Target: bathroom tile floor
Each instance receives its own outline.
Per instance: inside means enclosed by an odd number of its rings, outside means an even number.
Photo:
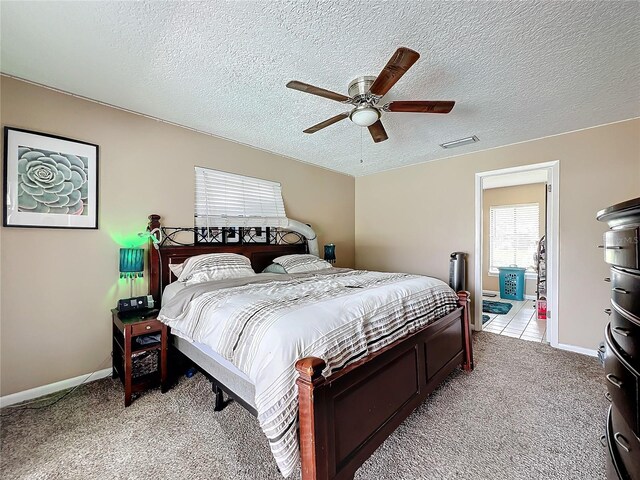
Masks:
[[[529,341],[540,342],[547,342],[546,337],[547,320],[537,320],[537,313],[534,300],[519,301],[502,299],[498,295],[494,297],[483,297],[483,299],[510,303],[514,306],[506,315],[493,314],[489,314],[490,320],[483,325],[483,331],[516,338]]]

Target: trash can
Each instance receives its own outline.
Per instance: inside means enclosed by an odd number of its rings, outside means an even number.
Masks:
[[[457,292],[466,290],[466,279],[465,281],[466,265],[465,260],[466,254],[463,252],[453,252],[450,256],[449,286],[455,291]]]
[[[499,273],[500,295],[501,299],[506,299],[522,301],[524,300],[525,281],[525,268],[517,267],[498,267]]]

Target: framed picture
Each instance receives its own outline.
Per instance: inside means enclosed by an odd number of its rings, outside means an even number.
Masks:
[[[231,244],[240,243],[240,227],[223,227],[223,243],[227,244]]]
[[[268,227],[242,227],[243,243],[258,244],[268,244]]]
[[[3,225],[9,227],[34,227],[98,229],[98,168],[99,146],[92,144],[56,136],[9,127],[4,128],[4,196]]]
[[[223,243],[223,228],[219,227],[194,227],[194,244],[213,244]]]

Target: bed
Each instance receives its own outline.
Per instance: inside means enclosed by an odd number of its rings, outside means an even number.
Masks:
[[[211,333],[211,327],[203,328],[199,318],[189,320],[191,311],[202,311],[201,306],[192,307],[201,296],[208,298],[201,305],[212,305],[210,298],[223,298],[232,303],[255,292],[286,292],[301,288],[324,300],[316,305],[306,301],[297,306],[305,322],[310,315],[326,315],[326,323],[340,320],[340,315],[346,315],[358,296],[375,301],[385,295],[393,296],[396,283],[404,290],[419,289],[427,277],[336,269],[328,274],[274,275],[233,282],[213,292],[197,293],[201,286],[192,286],[183,291],[171,281],[175,279],[168,267],[197,255],[222,252],[239,253],[249,258],[255,271],[260,272],[278,256],[307,252],[305,242],[287,243],[281,238],[271,243],[175,243],[165,238],[161,244],[149,249],[150,293],[158,304],[165,303],[166,320],[172,326],[172,348],[188,358],[210,377],[216,397],[216,410],[223,407],[222,392],[226,393],[258,417],[283,475],[288,476],[299,451],[302,480],[348,479],[353,477],[357,469],[414,409],[458,366],[469,372],[474,368],[468,314],[469,292],[449,293],[450,308],[439,307],[428,310],[434,314],[448,312],[430,320],[420,317],[422,323],[408,321],[384,332],[378,332],[374,342],[367,343],[366,356],[343,358],[338,369],[335,355],[294,357],[285,375],[276,375],[280,364],[272,360],[271,350],[259,342],[234,358],[224,348],[214,349],[205,341]],[[297,342],[295,317],[297,309],[289,309],[274,316],[273,325],[282,324],[278,333],[285,347]],[[150,215],[149,231],[162,230],[159,215]],[[332,344],[333,352],[347,337],[358,343],[360,335],[349,334]],[[226,322],[221,308],[213,308],[209,315],[221,315],[212,325]],[[430,279],[435,291],[444,292],[439,281]],[[250,368],[242,363],[247,356],[254,358]],[[292,394],[284,394],[288,382],[293,382]],[[365,286],[375,284],[376,298]],[[339,301],[343,309],[337,314],[338,307],[330,305]],[[303,351],[330,351],[301,347]],[[338,300],[335,291],[347,292]],[[294,394],[295,410],[288,403]],[[289,359],[277,360],[286,366]],[[369,339],[369,331],[361,335]]]

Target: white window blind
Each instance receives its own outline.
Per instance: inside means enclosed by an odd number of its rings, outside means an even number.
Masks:
[[[195,227],[268,227],[285,226],[287,222],[282,196],[280,183],[199,167],[195,167]]]
[[[525,268],[533,269],[534,261],[533,257],[536,252],[536,244],[539,239],[539,203],[490,207],[490,270],[495,272],[498,267],[506,267],[514,265]]]

